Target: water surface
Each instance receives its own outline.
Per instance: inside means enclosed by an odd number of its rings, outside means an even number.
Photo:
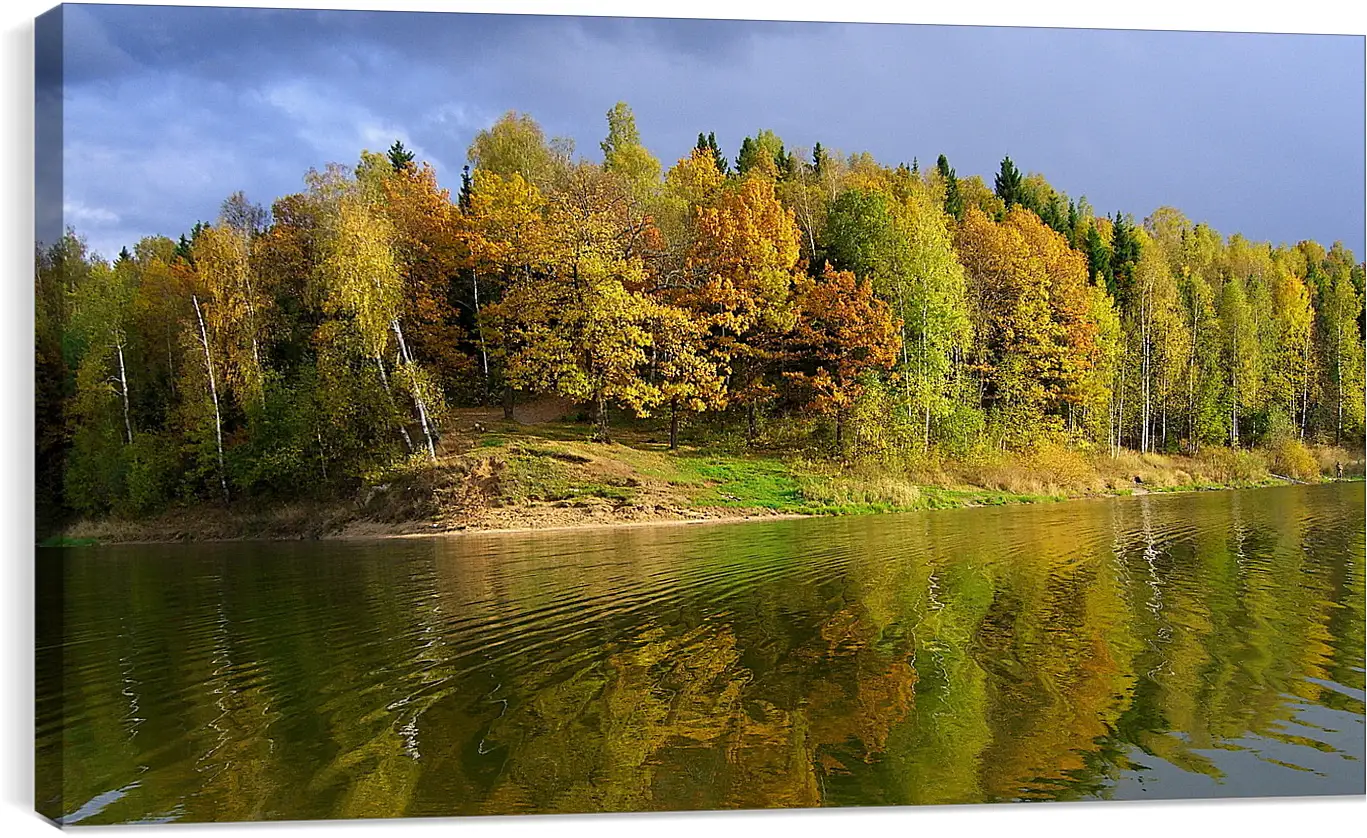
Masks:
[[[1364,793],[1364,491],[1360,483],[866,517],[387,541],[138,546],[39,551],[38,810],[70,824],[188,821],[1351,793]]]

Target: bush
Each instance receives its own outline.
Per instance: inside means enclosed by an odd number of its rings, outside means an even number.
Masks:
[[[1320,465],[1316,458],[1302,442],[1293,438],[1284,438],[1270,450],[1272,471],[1277,475],[1304,481],[1317,481],[1320,474]]]
[[[175,441],[167,435],[152,433],[137,433],[132,444],[125,448],[124,458],[127,465],[125,495],[119,506],[122,512],[144,514],[164,508],[172,496],[178,480],[181,466]]]
[[[976,450],[982,443],[986,429],[985,417],[981,410],[955,402],[950,407],[946,415],[934,423],[934,445],[950,457],[964,457]]]
[[[1199,476],[1208,482],[1226,484],[1259,482],[1267,479],[1269,475],[1264,459],[1253,452],[1219,447],[1210,447],[1202,450],[1197,459],[1200,466]]]

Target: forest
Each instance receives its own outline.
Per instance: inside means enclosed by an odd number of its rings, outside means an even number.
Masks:
[[[1052,444],[1107,455],[1261,448],[1304,459],[1315,444],[1362,448],[1364,429],[1364,268],[1341,243],[1276,245],[1221,233],[1166,206],[1145,217],[1101,213],[1005,158],[992,180],[958,175],[947,159],[886,165],[866,154],[788,147],[770,130],[745,138],[732,160],[709,133],[668,170],[645,148],[629,106],[610,109],[600,163],[577,156],[570,140],[548,137],[531,117],[511,111],[473,140],[459,184],[448,188],[402,144],[305,174],[303,190],[261,207],[239,192],[224,200],[218,218],[174,235],[143,238],[110,259],[89,251],[77,230],[35,249],[35,412],[38,525],[72,515],[137,516],[184,504],[265,504],[302,497],[345,497],[397,464],[437,464],[450,418],[465,407],[501,405],[507,419],[519,403],[551,395],[581,405],[588,435],[603,442],[632,424],[656,423],[670,451],[712,434],[734,433],[746,447],[797,448],[845,464],[874,459],[888,467]]]

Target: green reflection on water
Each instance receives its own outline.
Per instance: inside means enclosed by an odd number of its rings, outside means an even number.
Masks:
[[[80,823],[360,817],[1363,792],[1363,486],[1350,484],[873,517],[354,543],[183,545],[39,551],[38,809]]]

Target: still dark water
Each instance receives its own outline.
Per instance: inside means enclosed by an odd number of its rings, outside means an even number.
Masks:
[[[1364,485],[1342,484],[903,515],[688,527],[338,543],[143,546],[39,551],[38,809],[67,823],[190,821],[1345,793],[1364,793]]]

